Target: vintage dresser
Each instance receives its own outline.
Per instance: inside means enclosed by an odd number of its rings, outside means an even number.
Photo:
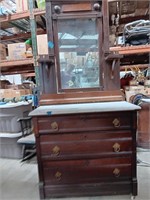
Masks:
[[[107,0],[95,1],[97,0],[46,0],[46,19],[49,53],[48,55],[42,55],[39,60],[40,79],[40,96],[39,107],[30,113],[33,119],[36,139],[37,154],[39,175],[39,181],[40,195],[41,199],[47,198],[58,197],[95,196],[99,195],[122,194],[130,194],[133,196],[137,196],[136,156],[136,139],[137,117],[137,110],[141,108],[124,101],[124,96],[120,90],[119,60],[121,56],[115,53],[109,53],[109,6]]]
[[[40,190],[41,198],[49,198],[56,197],[102,195],[117,194],[130,194],[136,197],[137,193],[136,157],[136,125],[137,123],[136,112],[139,107],[123,101],[118,102],[92,103],[41,106],[29,114],[33,117],[33,119],[36,138],[39,174]]]

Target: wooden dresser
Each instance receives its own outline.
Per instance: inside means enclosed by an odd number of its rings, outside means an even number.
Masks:
[[[122,101],[118,102],[88,103],[40,106],[29,114],[33,117],[33,118],[37,149],[40,195],[41,199],[45,198],[79,196],[91,196],[117,194],[131,194],[133,197],[137,195],[136,157],[136,139],[137,111],[141,107]]]

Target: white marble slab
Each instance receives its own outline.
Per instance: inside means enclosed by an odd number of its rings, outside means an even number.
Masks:
[[[29,116],[39,116],[52,115],[67,114],[84,113],[99,112],[103,112],[122,111],[128,111],[139,110],[141,109],[140,106],[135,105],[127,102],[125,101],[120,101],[116,102],[108,102],[92,103],[88,103],[70,104],[52,105],[41,106],[31,112],[30,112]]]

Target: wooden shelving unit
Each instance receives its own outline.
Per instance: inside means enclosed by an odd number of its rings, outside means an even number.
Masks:
[[[1,73],[6,75],[7,74],[11,73],[11,71],[16,74],[17,73],[22,73],[22,71],[25,73],[33,73],[36,61],[36,52],[33,52],[33,58],[29,58],[18,60],[1,60],[0,63]],[[25,19],[29,19],[31,24],[31,19],[32,21],[32,25],[34,23],[33,21],[37,15],[38,16],[45,15],[46,11],[45,10],[37,9],[32,9],[33,7],[33,2],[29,1],[29,5],[31,9],[21,12],[13,14],[11,14],[3,16],[0,17],[0,21],[1,29],[4,30],[8,28],[14,27],[11,22],[15,22],[19,20]],[[11,36],[4,35],[6,36],[1,37],[1,42],[5,44],[7,44],[14,40],[21,41],[32,37],[32,31],[34,32],[34,35],[39,34],[45,34],[46,32],[45,30],[41,28],[39,29],[37,28],[35,32],[35,29],[30,32],[22,32],[17,34],[9,35]],[[25,65],[27,70],[25,72]],[[15,71],[16,68],[16,73]],[[32,15],[32,19],[31,18]]]
[[[129,56],[133,55],[134,56],[133,60],[134,58],[135,60],[135,56],[142,55],[150,53],[150,45],[140,45],[138,46],[124,46],[122,47],[118,46],[114,47],[110,47],[110,51],[118,54],[124,56]],[[150,64],[143,63],[141,64],[133,64],[120,66],[120,71],[131,70],[131,68],[137,68],[142,70],[146,69],[150,67]]]
[[[34,71],[34,59],[32,58],[25,58],[27,59],[13,60],[2,60],[0,63],[1,74],[5,75],[22,74],[27,73],[25,74],[30,73],[34,73],[35,69]]]
[[[27,59],[13,60],[4,60],[0,61],[0,66],[1,68],[8,67],[20,66],[21,67],[23,65],[29,65],[34,64],[34,62],[33,58],[25,58]]]

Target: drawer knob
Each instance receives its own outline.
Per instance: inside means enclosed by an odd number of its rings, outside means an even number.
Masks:
[[[55,177],[56,179],[60,180],[62,175],[62,173],[60,172],[56,172]]]
[[[51,128],[54,130],[58,130],[58,126],[57,122],[52,122],[51,124]]]
[[[114,152],[120,152],[120,144],[116,143],[113,145]]]
[[[53,154],[57,156],[60,154],[60,148],[57,146],[55,146],[52,150]]]
[[[115,118],[112,123],[113,123],[114,127],[120,127],[120,123],[119,119]]]
[[[114,177],[119,177],[120,175],[120,170],[117,168],[115,168],[113,172],[113,174],[116,176]]]

